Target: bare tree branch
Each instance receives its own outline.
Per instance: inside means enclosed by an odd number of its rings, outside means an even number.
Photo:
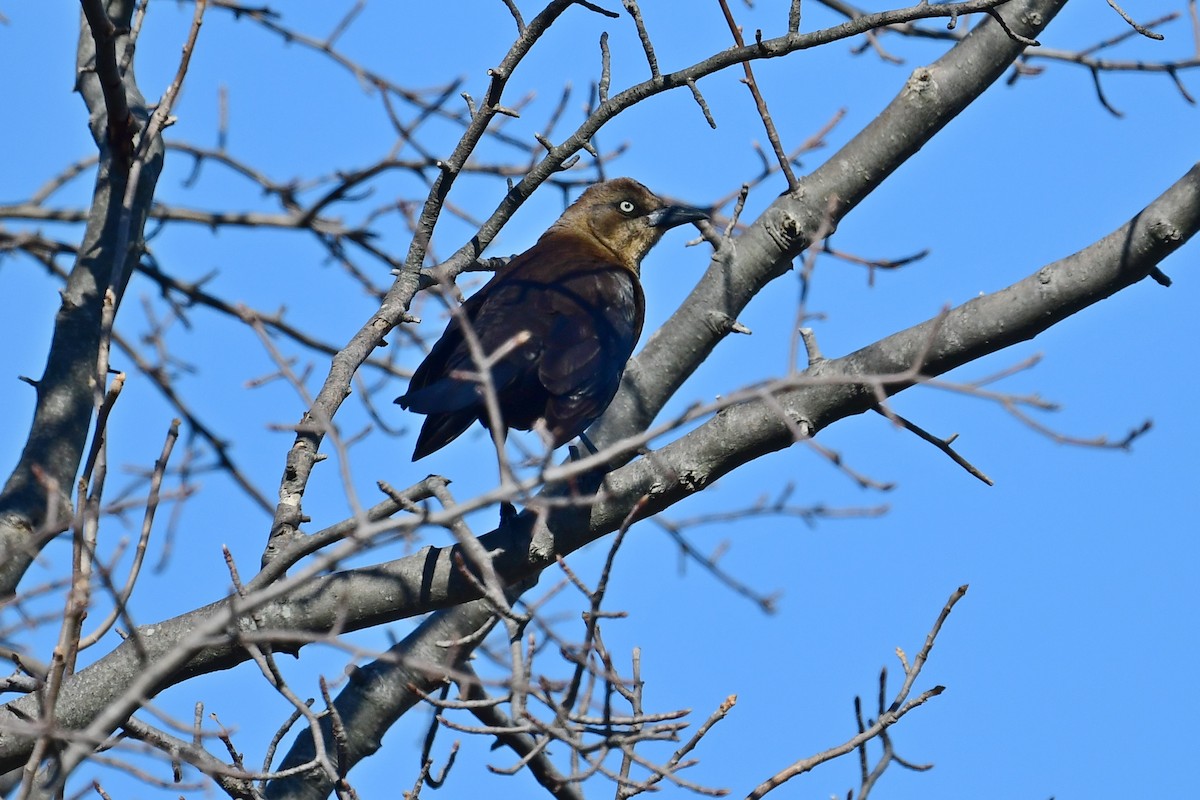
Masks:
[[[124,43],[133,11],[133,0],[111,0],[106,17],[117,30],[112,52],[97,54],[95,38],[87,27],[81,32],[77,64],[79,72],[77,87],[89,109],[93,138],[101,154],[91,213],[75,265],[67,282],[43,377],[35,382],[39,402],[21,458],[0,494],[0,597],[12,594],[37,550],[36,538],[48,522],[51,529],[62,525],[70,500],[60,492],[73,483],[92,416],[97,360],[101,345],[104,292],[111,287],[118,306],[128,275],[117,266],[135,257],[162,163],[162,142],[156,135],[141,142],[138,179],[133,191],[127,193],[132,151],[114,150],[108,113],[110,102],[118,113],[146,124],[150,115],[135,85],[132,67],[120,78],[127,106],[114,97],[115,47]],[[99,37],[107,51],[112,39],[102,31]],[[125,252],[116,252],[119,241],[127,243]],[[130,207],[123,208],[122,197],[131,199]],[[104,10],[96,2],[92,11]],[[48,490],[57,486],[59,495]]]
[[[1200,169],[1200,164],[1122,227],[1080,252],[1044,267],[1009,288],[972,300],[947,315],[895,334],[845,357],[825,360],[774,394],[778,407],[812,434],[845,417],[870,409],[876,401],[875,386],[891,395],[977,358],[1033,336],[1082,309],[1146,277],[1150,270],[1200,229]],[[602,498],[589,508],[553,505],[542,513],[528,511],[478,539],[485,549],[504,551],[493,563],[503,579],[516,582],[537,574],[556,559],[618,528],[636,505],[640,516],[651,515],[694,493],[741,464],[794,443],[792,432],[770,403],[750,399],[732,406],[680,439],[607,475]],[[430,548],[396,561],[308,580],[305,571],[288,580],[252,582],[242,604],[254,607],[262,628],[276,632],[352,630],[465,602],[478,595],[478,588],[454,567],[459,546]],[[142,681],[135,687],[115,686],[106,675],[136,673],[138,658],[130,642],[64,682],[57,721],[67,728],[119,724],[122,712],[107,710],[119,691],[154,691],[194,675],[224,668],[247,658],[235,641],[214,636],[241,612],[221,602],[158,624],[147,651],[154,670],[141,669]],[[0,769],[11,769],[28,756],[31,741],[21,720],[37,714],[31,697],[0,708]],[[547,471],[546,480],[553,484],[594,466],[585,460]],[[430,625],[454,625],[454,609],[433,616]],[[363,598],[353,610],[346,610],[337,597]],[[924,364],[912,362],[915,353],[926,353]],[[323,570],[320,561],[308,569],[314,575]],[[438,525],[438,513],[430,513],[426,521]],[[495,502],[485,495],[479,504]]]

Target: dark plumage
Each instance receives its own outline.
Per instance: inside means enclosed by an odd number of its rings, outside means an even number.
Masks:
[[[635,180],[622,178],[591,185],[529,250],[515,257],[464,303],[410,381],[408,392],[396,400],[402,407],[426,415],[413,456],[414,461],[436,451],[460,435],[476,420],[488,426],[485,390],[471,375],[478,372],[460,325],[470,323],[484,353],[491,355],[525,331],[528,337],[490,368],[504,427],[530,431],[540,420],[554,448],[581,434],[604,411],[616,393],[624,368],[640,335],[644,319],[644,298],[639,279],[641,260],[668,228],[708,217],[699,209],[668,205]]]

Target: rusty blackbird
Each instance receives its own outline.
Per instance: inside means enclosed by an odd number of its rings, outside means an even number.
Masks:
[[[478,420],[488,428],[487,396],[462,328],[469,325],[486,357],[507,346],[509,350],[491,364],[490,375],[503,427],[525,430],[537,428],[554,448],[581,434],[610,405],[643,325],[645,304],[640,279],[640,261],[669,228],[708,217],[701,209],[667,204],[635,180],[620,177],[590,186],[540,238],[532,248],[514,257],[461,306],[410,381],[408,392],[396,400],[402,407],[426,416],[413,455],[414,462],[446,445]]]

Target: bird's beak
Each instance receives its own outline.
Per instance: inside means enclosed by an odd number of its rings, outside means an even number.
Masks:
[[[669,205],[658,209],[650,213],[647,217],[650,227],[668,229],[683,224],[709,218],[709,212],[698,208],[673,205]]]

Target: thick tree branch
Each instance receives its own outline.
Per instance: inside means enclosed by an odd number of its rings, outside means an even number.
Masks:
[[[122,40],[102,0],[80,0],[86,21],[85,33],[90,33],[92,40],[90,65],[80,65],[80,70],[92,73],[99,84],[104,103],[103,113],[106,124],[106,147],[126,161],[132,155],[133,141],[138,127],[127,97],[125,82],[118,66],[117,43],[127,44],[127,40]],[[128,28],[128,17],[117,7],[113,10],[120,15],[124,28]],[[100,110],[93,107],[94,113]]]
[[[12,594],[38,550],[69,519],[69,496],[82,455],[92,415],[102,330],[101,318],[104,293],[111,285],[118,305],[129,274],[117,271],[116,265],[135,259],[141,247],[142,233],[162,163],[162,142],[156,137],[143,145],[138,155],[144,165],[122,228],[123,205],[130,168],[129,154],[113,150],[106,104],[112,102],[112,88],[103,84],[113,73],[97,64],[96,41],[85,24],[80,34],[77,61],[79,91],[89,110],[89,123],[100,157],[89,219],[75,263],[62,294],[45,371],[36,383],[37,402],[30,432],[18,464],[0,494],[0,597]],[[145,126],[149,115],[130,66],[123,76],[123,90],[131,116]],[[107,15],[119,31],[128,31],[134,0],[111,0]],[[126,45],[127,34],[117,33],[117,44]],[[123,241],[125,252],[116,251]]]
[[[735,321],[748,302],[771,281],[788,271],[794,258],[806,249],[820,230],[833,230],[844,216],[994,82],[1024,49],[989,18],[932,65],[916,68],[899,94],[868,126],[810,175],[801,179],[799,188],[777,199],[745,233],[721,247],[701,281],[677,311],[652,337],[626,370],[620,392],[606,414],[587,434],[597,444],[612,442],[646,428],[667,401],[733,327],[720,320]],[[1003,5],[1012,26],[1025,35],[1037,35],[1063,6],[1066,0],[1028,0]]]
[[[406,712],[426,695],[433,693],[454,669],[455,663],[466,658],[495,622],[494,605],[481,598],[458,607],[461,613],[452,616],[431,616],[405,639],[380,658],[352,673],[349,683],[334,703],[349,735],[344,745],[347,769],[378,750],[384,733]],[[266,787],[265,796],[272,800],[280,798],[322,800],[330,795],[334,785],[325,771],[313,770],[272,781]],[[299,733],[294,744],[279,766],[281,772],[312,761],[316,753],[312,731],[308,727]],[[332,756],[334,746],[328,718],[322,718],[325,751]]]

